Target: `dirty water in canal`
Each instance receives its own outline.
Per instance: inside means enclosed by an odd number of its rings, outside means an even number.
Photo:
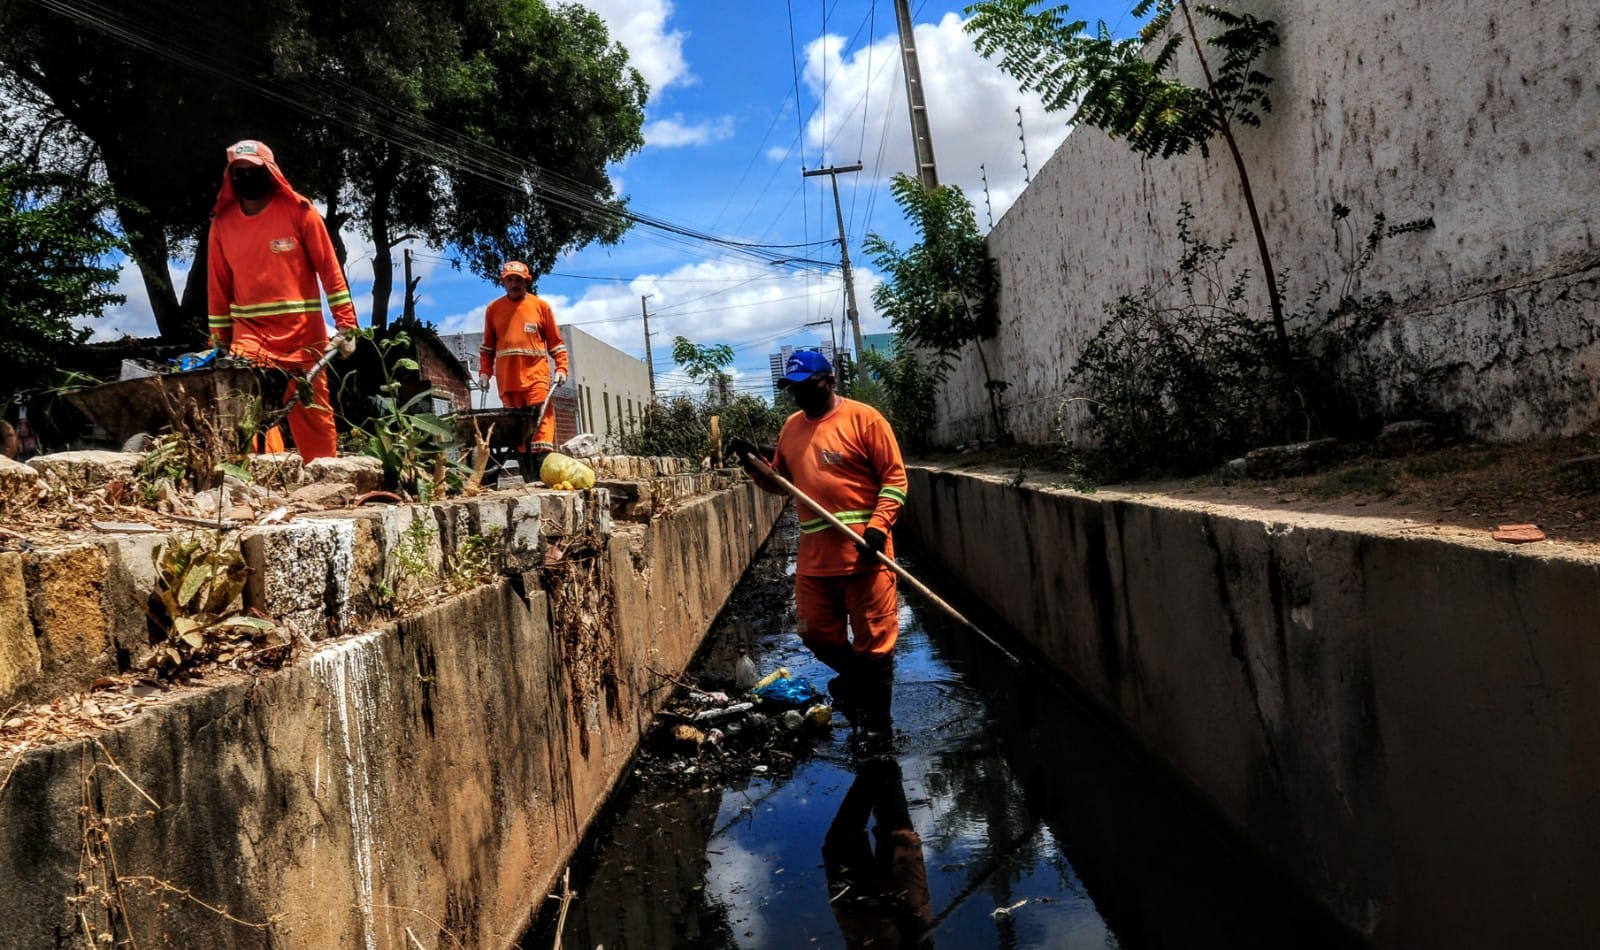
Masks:
[[[836,715],[832,729],[774,730],[775,742],[723,743],[728,751],[667,742],[672,716],[664,719],[573,859],[564,921],[558,898],[546,901],[519,948],[552,948],[624,950],[743,947],[1150,948],[1353,947],[1357,944],[1253,858],[1180,783],[1133,750],[1127,739],[1025,659],[1019,670],[903,587],[893,712],[898,736],[889,756],[852,755],[849,727]],[[763,674],[781,666],[824,689],[831,674],[795,638],[792,587],[797,528],[790,512],[736,590],[686,679],[701,690],[732,690],[741,645]]]

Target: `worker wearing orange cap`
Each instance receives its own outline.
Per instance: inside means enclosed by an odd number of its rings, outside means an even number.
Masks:
[[[500,279],[505,295],[488,304],[480,356],[479,388],[487,389],[489,378],[495,376],[502,405],[512,408],[543,406],[551,388],[563,385],[568,377],[569,357],[550,305],[530,291],[533,276],[525,262],[511,261],[504,265]],[[554,450],[555,416],[546,411],[528,448],[533,454],[533,472],[539,471],[544,455]],[[552,359],[556,368],[552,379],[549,364]]]
[[[322,217],[307,199],[293,190],[265,143],[246,139],[227,148],[227,166],[212,215],[209,236],[209,327],[217,346],[257,365],[301,376],[315,366],[330,346],[320,298],[324,292],[340,334],[337,346],[344,357],[353,352],[357,319],[347,284]],[[337,455],[337,433],[325,376],[319,372],[312,383],[310,403],[297,397],[298,385],[292,380],[283,401],[290,406],[287,419],[297,449],[305,461]]]

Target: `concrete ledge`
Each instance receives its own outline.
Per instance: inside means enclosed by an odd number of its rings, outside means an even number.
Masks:
[[[1600,926],[1600,798],[1595,791],[1600,759],[1600,562],[1401,535],[1386,525],[1200,508],[1196,505],[1013,487],[1000,479],[914,467],[903,530],[1029,640],[1035,650],[1124,724],[1149,750],[1189,779],[1229,822],[1350,927],[1385,947],[1585,947]]]
[[[0,764],[0,901],[7,907],[6,946],[49,946],[76,935],[79,909],[105,922],[101,903],[68,904],[77,891],[86,826],[105,820],[117,857],[123,887],[128,927],[141,945],[304,948],[408,946],[408,927],[428,946],[505,947],[517,936],[623,771],[673,676],[680,673],[782,509],[781,501],[746,484],[690,499],[646,523],[621,526],[583,570],[609,581],[613,608],[581,634],[560,624],[559,595],[541,589],[546,526],[603,523],[605,505],[579,505],[573,493],[481,497],[452,505],[357,512],[257,533],[256,549],[308,556],[303,591],[289,575],[261,585],[261,601],[291,617],[352,601],[361,582],[330,589],[327,551],[349,559],[351,578],[380,576],[409,524],[425,522],[442,550],[489,526],[502,527],[506,558],[531,558],[527,569],[458,595],[397,623],[319,644],[308,661],[250,682],[183,692],[95,740],[57,744]],[[0,556],[0,605],[13,595],[17,559]],[[249,927],[174,896],[175,887],[262,928]],[[14,632],[0,626],[0,657],[9,657]]]

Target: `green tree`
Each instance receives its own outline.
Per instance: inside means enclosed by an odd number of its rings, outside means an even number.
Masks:
[[[681,336],[675,336],[673,343],[673,359],[691,380],[706,386],[708,397],[716,402],[725,403],[729,398],[731,379],[725,368],[733,361],[734,355],[732,348],[727,344],[696,344]]]
[[[1208,156],[1210,139],[1220,136],[1226,144],[1242,190],[1265,281],[1280,360],[1288,359],[1289,343],[1281,295],[1263,225],[1237,135],[1239,126],[1258,126],[1271,105],[1267,90],[1273,79],[1257,68],[1262,57],[1280,43],[1276,23],[1215,4],[1197,4],[1184,0],[1139,0],[1129,11],[1136,17],[1150,17],[1138,38],[1114,39],[1102,20],[1091,33],[1085,20],[1070,20],[1067,5],[1045,7],[1042,0],[982,0],[966,8],[971,17],[966,25],[980,54],[999,57],[1000,67],[1028,89],[1039,91],[1048,110],[1073,110],[1073,122],[1098,127],[1145,156],[1167,158],[1197,148]],[[1186,40],[1195,52],[1205,85],[1190,86],[1173,75],[1177,52]],[[1195,21],[1196,14],[1219,27],[1202,45]],[[1186,32],[1172,30],[1173,15],[1181,14]]]
[[[518,257],[541,273],[567,248],[616,240],[628,225],[605,168],[641,146],[646,85],[594,14],[576,5],[547,5],[539,0],[469,0],[447,5],[414,0],[280,0],[163,0],[162,22],[130,7],[95,14],[28,3],[0,4],[0,84],[22,92],[24,132],[0,140],[10,156],[49,155],[41,140],[72,153],[63,159],[103,173],[127,203],[118,209],[164,337],[203,333],[206,281],[188,280],[180,302],[168,274],[168,262],[194,248],[193,273],[204,274],[204,232],[221,173],[222,148],[234,140],[252,136],[271,143],[299,191],[324,200],[337,247],[339,225],[350,222],[376,245],[373,312],[381,326],[388,311],[394,246],[409,236],[460,248],[472,270],[493,275],[504,258]]]
[[[934,359],[929,371],[936,384],[944,382],[957,354],[970,343],[976,350],[984,376],[996,437],[1007,437],[1003,392],[1008,384],[995,378],[979,342],[993,337],[998,329],[998,273],[978,230],[974,209],[960,189],[949,185],[927,190],[918,179],[899,173],[890,186],[899,207],[921,236],[921,242],[904,251],[875,233],[868,235],[863,249],[887,278],[873,294],[879,309],[888,315],[902,343],[932,351]]]
[[[857,392],[857,398],[874,405],[887,416],[893,428],[908,448],[919,449],[928,447],[935,418],[936,381],[917,354],[916,349],[897,340],[892,351],[887,353],[870,349],[863,354],[862,365],[864,377]]]
[[[0,406],[9,401],[11,396],[42,383],[52,370],[63,347],[84,341],[90,329],[74,325],[74,319],[99,315],[104,307],[122,303],[124,298],[106,289],[116,281],[118,269],[106,263],[107,257],[125,246],[106,224],[106,209],[114,199],[110,189],[66,174],[34,172],[17,164],[0,165],[0,328],[0,364],[7,368],[0,389]]]

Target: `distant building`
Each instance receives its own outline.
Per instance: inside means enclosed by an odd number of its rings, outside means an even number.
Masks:
[[[876,351],[886,356],[892,355],[893,350],[897,335],[893,333],[877,333],[875,334],[867,334],[862,337],[862,346],[864,352]]]
[[[651,401],[649,372],[645,362],[583,331],[569,325],[560,327],[570,355],[571,379],[568,386],[575,387],[575,400],[579,407],[584,431],[602,436],[609,451],[619,450],[622,434],[636,430],[642,423],[645,410]]]

